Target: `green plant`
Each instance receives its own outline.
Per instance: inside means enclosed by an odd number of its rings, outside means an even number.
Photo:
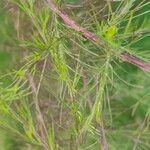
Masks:
[[[0,90],[0,127],[9,132],[10,135],[17,138],[17,143],[24,142],[24,146],[18,147],[21,149],[44,149],[48,150],[67,149],[97,149],[101,148],[102,150],[109,149],[116,150],[126,142],[123,150],[136,149],[139,147],[146,150],[150,148],[149,143],[150,138],[149,133],[149,115],[150,109],[148,101],[149,96],[149,84],[148,80],[150,68],[149,59],[149,51],[143,46],[139,48],[138,43],[149,36],[149,21],[148,16],[149,12],[148,8],[150,3],[146,1],[131,0],[118,2],[104,1],[89,1],[89,3],[82,2],[82,5],[78,5],[78,1],[69,1],[64,4],[61,0],[54,1],[48,0],[43,1],[27,0],[8,0],[13,8],[13,14],[17,16],[15,20],[16,33],[23,58],[19,56],[20,65],[10,73],[1,77],[3,83],[8,77],[12,77],[10,83],[1,85]],[[63,9],[67,12],[62,11]]]

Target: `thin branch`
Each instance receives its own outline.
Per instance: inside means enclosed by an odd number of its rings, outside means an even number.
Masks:
[[[40,138],[42,142],[43,146],[46,150],[48,150],[48,146],[45,140],[46,127],[44,121],[43,116],[38,105],[37,104],[38,99],[37,99],[36,95],[37,91],[36,85],[33,79],[33,76],[30,74],[26,75],[28,76],[29,83],[33,92],[34,95],[33,95],[35,103],[35,105],[37,113],[37,118],[38,124],[37,122],[38,126],[39,124],[38,129],[40,133],[38,135]]]
[[[38,97],[39,92],[41,85],[41,84],[44,74],[47,62],[47,57],[44,61],[42,72],[41,74],[39,83],[37,89],[36,93],[36,97]]]
[[[46,3],[52,11],[61,17],[65,24],[69,26],[70,28],[75,30],[75,31],[79,32],[86,38],[91,41],[95,43],[102,43],[103,45],[103,41],[97,36],[93,33],[82,27],[78,24],[71,18],[70,17],[67,13],[59,9],[57,5],[51,0],[45,0]],[[136,66],[145,71],[150,72],[150,63],[146,62],[142,60],[141,59],[129,54],[125,52],[121,54],[119,58],[124,61],[127,62],[128,62]]]
[[[100,128],[101,136],[100,140],[101,146],[101,150],[108,150],[109,148],[108,149],[108,144],[106,138],[105,131],[103,125],[101,124]]]
[[[32,74],[28,74],[29,83],[33,92],[34,96],[33,95],[34,99],[35,105],[37,113],[38,128],[41,139],[41,140],[43,143],[44,148],[48,150],[48,146],[46,142],[46,137],[47,131],[45,123],[43,116],[43,115],[40,109],[38,96],[41,85],[41,84],[43,77],[47,62],[47,57],[44,62],[43,67],[41,74],[40,79],[38,86],[35,84]]]

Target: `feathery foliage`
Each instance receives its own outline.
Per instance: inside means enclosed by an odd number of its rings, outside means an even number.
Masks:
[[[115,150],[120,149],[121,145],[123,150],[137,149],[146,150],[150,149],[149,140],[150,142],[150,105],[149,100],[150,96],[149,92],[150,88],[149,77],[149,73],[129,63],[121,61],[119,56],[123,53],[127,53],[135,56],[143,61],[150,62],[149,47],[149,12],[150,2],[146,1],[134,0],[112,1],[106,0],[69,0],[65,1],[61,0],[55,0],[54,2],[61,10],[65,10],[66,13],[83,27],[93,32],[96,36],[100,38],[101,42],[97,43],[92,42],[80,33],[74,30],[65,23],[50,7],[46,0],[9,0],[8,3],[2,1],[2,13],[0,23],[1,38],[0,47],[0,123],[2,142],[0,142],[4,150],[23,149],[68,150],[86,150],[91,149],[95,150],[99,149],[106,150],[106,149]]]

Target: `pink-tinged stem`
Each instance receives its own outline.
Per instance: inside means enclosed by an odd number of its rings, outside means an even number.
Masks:
[[[101,40],[93,33],[89,31],[82,27],[78,24],[71,18],[70,17],[66,12],[59,10],[59,7],[58,9],[57,5],[54,4],[52,0],[47,0],[45,1],[49,4],[48,5],[53,12],[57,14],[62,18],[66,25],[67,25],[72,29],[73,29],[78,32],[82,33],[84,37],[94,42],[97,42]]]
[[[128,62],[142,69],[142,70],[150,72],[150,64],[132,55],[128,53],[124,53],[120,55],[120,58],[124,61]]]
[[[70,17],[67,13],[59,9],[57,5],[51,0],[45,0],[48,5],[52,11],[61,17],[65,24],[69,26],[72,30],[73,29],[78,32],[82,33],[83,36],[89,40],[96,43],[102,42],[102,40],[100,40],[100,38],[93,33],[82,27],[78,24],[71,18]],[[150,71],[150,63],[148,63],[134,56],[129,54],[130,53],[123,53],[120,55],[120,59],[124,61],[128,62],[140,68],[145,71]]]

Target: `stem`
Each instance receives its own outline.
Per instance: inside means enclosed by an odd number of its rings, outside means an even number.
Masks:
[[[150,64],[132,55],[128,53],[123,53],[125,54],[121,54],[121,56],[120,56],[122,60],[126,61],[134,65],[139,67],[140,68],[145,71],[150,72]]]
[[[37,119],[38,123],[37,124],[39,125],[38,128],[41,140],[45,149],[48,150],[48,146],[46,140],[47,131],[45,123],[43,116],[43,115],[40,109],[38,95],[40,90],[41,84],[43,77],[47,62],[47,58],[46,57],[44,62],[42,71],[39,83],[37,87],[36,86],[35,81],[34,83],[33,77],[30,73],[28,76],[29,82],[33,91],[34,95],[35,107],[36,107],[37,115]]]
[[[70,17],[67,13],[59,9],[57,5],[52,1],[54,0],[45,0],[46,4],[49,6],[52,11],[61,17],[65,24],[69,26],[70,28],[75,30],[75,31],[79,32],[86,38],[91,41],[95,43],[100,43],[104,44],[102,40],[93,33],[84,28],[78,24],[71,18]],[[122,53],[121,54],[119,58],[124,61],[127,62],[128,62],[136,66],[145,71],[150,72],[150,63],[146,62],[142,60],[141,59],[129,54],[129,53],[124,52]]]

